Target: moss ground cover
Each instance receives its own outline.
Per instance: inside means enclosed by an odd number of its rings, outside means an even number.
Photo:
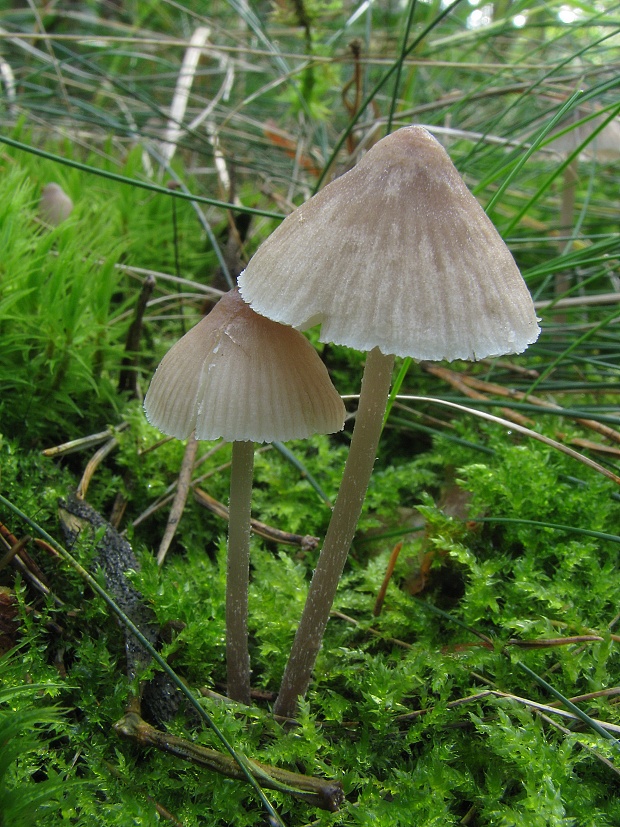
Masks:
[[[131,576],[162,629],[162,655],[192,690],[228,742],[244,756],[296,772],[341,781],[346,799],[338,812],[327,812],[274,790],[265,794],[286,825],[475,825],[595,827],[618,824],[620,532],[617,294],[617,168],[576,150],[577,179],[572,225],[563,225],[564,160],[531,148],[554,137],[544,130],[581,85],[570,111],[589,106],[613,119],[617,113],[616,28],[593,9],[579,11],[578,27],[558,2],[532,13],[511,2],[480,26],[470,7],[376,3],[371,13],[354,4],[278,4],[274,9],[234,2],[193,8],[135,3],[75,20],[62,3],[37,23],[30,10],[0,11],[0,65],[9,144],[0,146],[0,493],[61,543],[57,501],[76,489],[97,448],[108,445],[87,486],[86,500],[109,520],[114,512],[141,565]],[[310,687],[295,722],[275,721],[271,711],[319,551],[317,542],[274,542],[272,529],[322,540],[350,442],[351,421],[341,434],[262,448],[256,451],[252,515],[269,529],[252,535],[249,619],[253,698],[250,707],[226,702],[225,628],[226,522],[190,493],[164,566],[155,562],[186,447],[163,437],[143,416],[141,398],[162,355],[206,310],[279,219],[313,192],[324,169],[344,170],[391,116],[394,127],[415,121],[432,127],[508,242],[538,303],[542,339],[517,359],[437,367],[396,362],[400,391],[390,407],[370,488]],[[251,787],[118,737],[113,729],[139,685],[127,676],[124,637],[115,618],[79,574],[33,538],[24,544],[36,567],[9,558],[16,541],[37,533],[3,505],[0,602],[0,825],[256,825],[274,822]],[[198,446],[192,484],[225,506],[230,482],[231,446],[206,441]],[[308,332],[342,395],[358,394],[364,356],[338,346],[322,345]],[[171,103],[180,105],[179,78],[192,35],[202,24],[211,30],[183,109],[175,110],[184,131],[169,148]],[[76,205],[68,220],[51,229],[36,213],[41,188],[58,181]],[[183,707],[165,726],[170,733],[221,751],[216,736]],[[129,333],[148,277],[155,277],[137,341]],[[81,537],[70,550],[84,566],[92,565],[97,538]],[[42,450],[99,433],[103,436],[50,457]],[[218,206],[223,199],[259,211],[248,218]],[[430,398],[465,405],[470,412],[438,406]],[[185,190],[202,198],[198,205],[175,194]],[[496,414],[504,423],[484,421],[475,412]],[[161,670],[152,663],[141,677],[147,681]]]

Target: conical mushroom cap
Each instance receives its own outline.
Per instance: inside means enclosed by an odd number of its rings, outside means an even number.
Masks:
[[[301,329],[321,323],[320,341],[338,343],[365,351],[378,347],[383,353],[429,360],[475,359],[523,351],[539,334],[533,302],[511,254],[476,199],[470,193],[442,146],[421,126],[402,128],[377,143],[353,169],[331,183],[291,214],[259,248],[239,278],[240,294],[258,313]]]
[[[203,440],[221,437],[229,441],[247,441],[267,442],[306,437],[314,433],[333,433],[343,428],[345,413],[344,406],[315,350],[300,332],[257,315],[241,298],[236,289],[222,297],[214,309],[171,348],[157,368],[146,396],[144,406],[148,420],[165,433],[183,439],[195,431],[196,439]]]

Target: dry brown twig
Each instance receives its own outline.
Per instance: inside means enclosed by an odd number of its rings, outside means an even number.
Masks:
[[[424,369],[429,373],[442,379],[469,398],[476,400],[488,400],[488,396],[474,389],[469,381],[470,377],[465,374],[458,373],[433,363],[423,363]],[[501,407],[502,414],[506,419],[527,427],[533,425],[533,420],[518,413],[509,408]]]
[[[251,519],[251,525],[252,531],[262,537],[273,542],[286,545],[296,545],[301,547],[305,551],[312,550],[318,546],[319,539],[310,535],[301,535],[289,533],[267,525],[257,520]],[[224,505],[210,496],[207,492],[194,485],[194,496],[198,502],[223,519],[228,519],[228,508]]]
[[[167,551],[171,543],[184,510],[187,498],[191,485],[191,479],[197,450],[198,442],[192,433],[187,442],[177,482],[177,488],[169,515],[165,531],[160,544],[157,556],[157,562],[159,566],[163,565]]]
[[[248,779],[237,762],[230,756],[190,741],[156,729],[144,721],[134,712],[129,712],[113,726],[119,736],[134,741],[142,746],[150,746],[174,755],[192,763],[236,780],[244,781]],[[312,805],[331,812],[336,812],[344,800],[344,796],[341,782],[291,772],[255,761],[246,759],[249,769],[262,787],[287,793]]]
[[[461,373],[457,373],[448,369],[429,363],[423,363],[423,367],[426,371],[443,379],[470,397],[476,398],[472,390],[478,390],[483,392],[521,401],[526,401],[530,404],[556,411],[562,411],[562,406],[553,403],[536,396],[515,390],[496,383],[487,382],[476,377]],[[574,421],[583,426],[607,438],[612,441],[620,444],[620,432],[602,423],[586,418],[577,417]],[[509,419],[514,416],[514,421],[518,423],[517,414],[509,409],[501,408],[505,416]],[[605,450],[605,446],[596,446],[596,450]],[[478,398],[488,399],[487,395]],[[588,447],[595,446],[592,442]],[[519,424],[527,424],[523,422]]]

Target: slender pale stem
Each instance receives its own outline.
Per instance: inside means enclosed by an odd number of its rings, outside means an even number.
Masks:
[[[227,690],[229,698],[246,704],[250,703],[250,667],[247,620],[248,616],[249,550],[251,503],[254,454],[254,444],[250,441],[235,441],[232,446],[232,457],[229,520],[226,601],[226,647],[227,669]]]
[[[374,464],[386,407],[394,360],[392,355],[385,356],[376,347],[368,356],[362,382],[358,409],[350,449],[338,495],[323,546],[311,584],[299,627],[296,634],[273,713],[286,717],[294,717],[299,698],[304,696],[310,682],[312,672],[320,647],[338,585],[359,518]]]
[[[561,194],[560,235],[571,237],[573,233],[575,202],[578,179],[578,169],[576,158],[564,169],[562,195]],[[568,271],[556,273],[554,286],[555,298],[561,298],[571,287],[571,276]],[[561,255],[572,248],[572,242],[563,237],[559,242],[559,249]],[[553,315],[556,323],[564,323],[566,319],[566,313],[562,311]]]

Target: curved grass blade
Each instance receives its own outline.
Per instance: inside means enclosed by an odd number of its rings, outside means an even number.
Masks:
[[[499,187],[486,206],[485,211],[489,214],[512,181],[516,177],[531,155],[538,151],[544,139],[554,127],[576,104],[584,96],[580,89],[568,98],[568,100],[558,111],[554,117],[541,129],[528,148]],[[518,221],[512,221],[506,232],[510,231]],[[538,191],[535,196],[538,197],[539,193]]]
[[[101,170],[91,166],[47,151],[21,142],[4,135],[0,134],[0,142],[19,150],[27,152],[54,162],[114,181],[172,197],[206,204],[228,210],[277,219],[284,219],[283,214],[261,209],[248,207],[194,194],[187,193],[182,190],[174,190],[138,179],[133,179],[111,171]]]
[[[591,537],[601,540],[614,542],[620,545],[620,536],[613,534],[567,525],[553,523],[519,518],[495,517],[470,517],[467,522],[502,524],[519,524],[535,526],[542,528],[549,528],[555,530],[568,532]]]
[[[606,729],[584,712],[576,705],[535,672],[518,660],[512,661],[541,687],[552,695],[587,726],[603,738],[610,741],[615,748],[620,750],[620,742]]]
[[[544,443],[562,452],[593,469],[620,485],[620,477],[605,468],[582,454],[552,439],[523,426],[488,413],[439,398],[413,395],[398,395],[398,400],[421,402],[428,402],[448,407],[501,425],[509,430],[518,432]],[[344,399],[359,398],[358,395],[348,395],[341,397]]]

